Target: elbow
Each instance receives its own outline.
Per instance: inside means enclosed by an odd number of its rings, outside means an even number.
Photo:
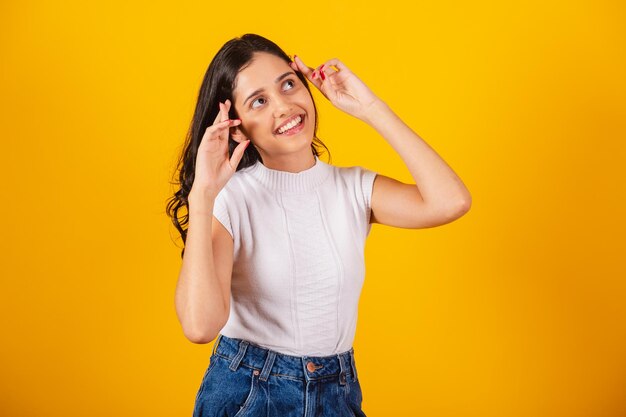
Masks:
[[[217,336],[218,332],[184,332],[186,338],[190,341],[195,344],[207,344],[214,340]]]
[[[472,198],[470,194],[468,192],[464,199],[462,199],[458,205],[459,217],[463,215],[469,211],[471,207],[472,202]]]
[[[200,326],[183,326],[183,332],[186,338],[193,343],[198,344],[207,344],[211,342],[216,339],[219,333],[226,323],[227,320],[223,319],[218,321]]]
[[[223,326],[220,327],[200,329],[183,329],[183,333],[188,340],[195,344],[207,344],[215,340]]]
[[[461,217],[469,211],[471,207],[472,201],[471,197],[468,193],[467,195],[460,199],[454,204],[449,206],[449,208],[447,211],[446,222],[450,222],[455,220]]]
[[[186,338],[193,343],[198,344],[206,344],[215,340],[221,330],[227,323],[229,316],[229,305],[223,306],[216,304],[204,305],[205,309],[198,310],[180,302],[176,299],[175,305],[177,316],[183,333]]]
[[[468,189],[464,187],[462,194],[457,201],[456,207],[459,218],[460,217],[469,211],[471,207],[472,201],[472,197]]]

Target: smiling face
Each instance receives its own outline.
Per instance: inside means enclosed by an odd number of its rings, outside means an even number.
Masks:
[[[308,90],[286,61],[272,54],[257,52],[250,63],[238,73],[233,94],[233,105],[242,123],[232,136],[237,142],[249,138],[263,159],[263,164],[269,167],[289,165],[293,167],[295,161],[310,165],[314,159],[311,148],[315,126],[315,110],[313,100]]]

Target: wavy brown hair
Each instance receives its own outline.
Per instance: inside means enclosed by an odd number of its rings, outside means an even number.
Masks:
[[[178,160],[172,184],[180,188],[167,201],[166,213],[180,234],[183,242],[181,259],[184,255],[189,217],[188,196],[194,182],[196,158],[198,149],[204,133],[216,118],[219,112],[219,103],[228,100],[234,102],[232,95],[237,75],[241,69],[249,64],[255,52],[263,52],[272,54],[290,63],[291,59],[280,47],[273,42],[261,36],[254,34],[246,34],[240,37],[232,39],[225,43],[212,60],[205,74],[200,88],[194,113],[185,141],[182,152]],[[328,154],[330,159],[330,151],[317,136],[318,116],[317,109],[307,79],[300,71],[296,71],[296,75],[301,80],[311,96],[315,111],[315,119],[314,136],[311,149],[313,155],[320,156],[325,150]],[[252,165],[258,161],[262,162],[262,158],[254,146],[247,146],[236,171]],[[229,137],[229,157],[238,143]],[[230,108],[236,114],[234,118],[238,117],[235,110]]]

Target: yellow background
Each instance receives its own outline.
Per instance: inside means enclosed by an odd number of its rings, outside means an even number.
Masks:
[[[453,223],[433,229],[411,230],[374,225],[366,247],[367,274],[361,300],[355,351],[364,396],[363,409],[370,416],[477,416],[616,417],[626,415],[626,286],[625,247],[626,7],[619,1],[549,2],[403,2],[395,0],[365,4],[355,1],[320,2],[62,2],[5,1],[0,4],[0,114],[2,194],[0,392],[1,416],[189,416],[213,345],[195,345],[184,338],[174,311],[174,290],[180,265],[180,238],[165,214],[165,202],[174,189],[168,184],[190,120],[201,79],[214,53],[230,38],[250,32],[264,35],[313,66],[338,56],[448,162],[473,194],[471,212]],[[331,149],[333,165],[360,165],[409,183],[413,181],[398,155],[371,128],[335,109],[316,93],[320,114],[320,136]]]

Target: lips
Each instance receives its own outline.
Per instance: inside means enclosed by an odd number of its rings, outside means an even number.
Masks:
[[[274,134],[279,135],[281,134],[279,130],[293,121],[298,119],[299,116],[300,118],[300,124],[303,123],[304,118],[304,114],[296,114],[288,119],[274,130]],[[283,134],[285,133],[284,131]]]

